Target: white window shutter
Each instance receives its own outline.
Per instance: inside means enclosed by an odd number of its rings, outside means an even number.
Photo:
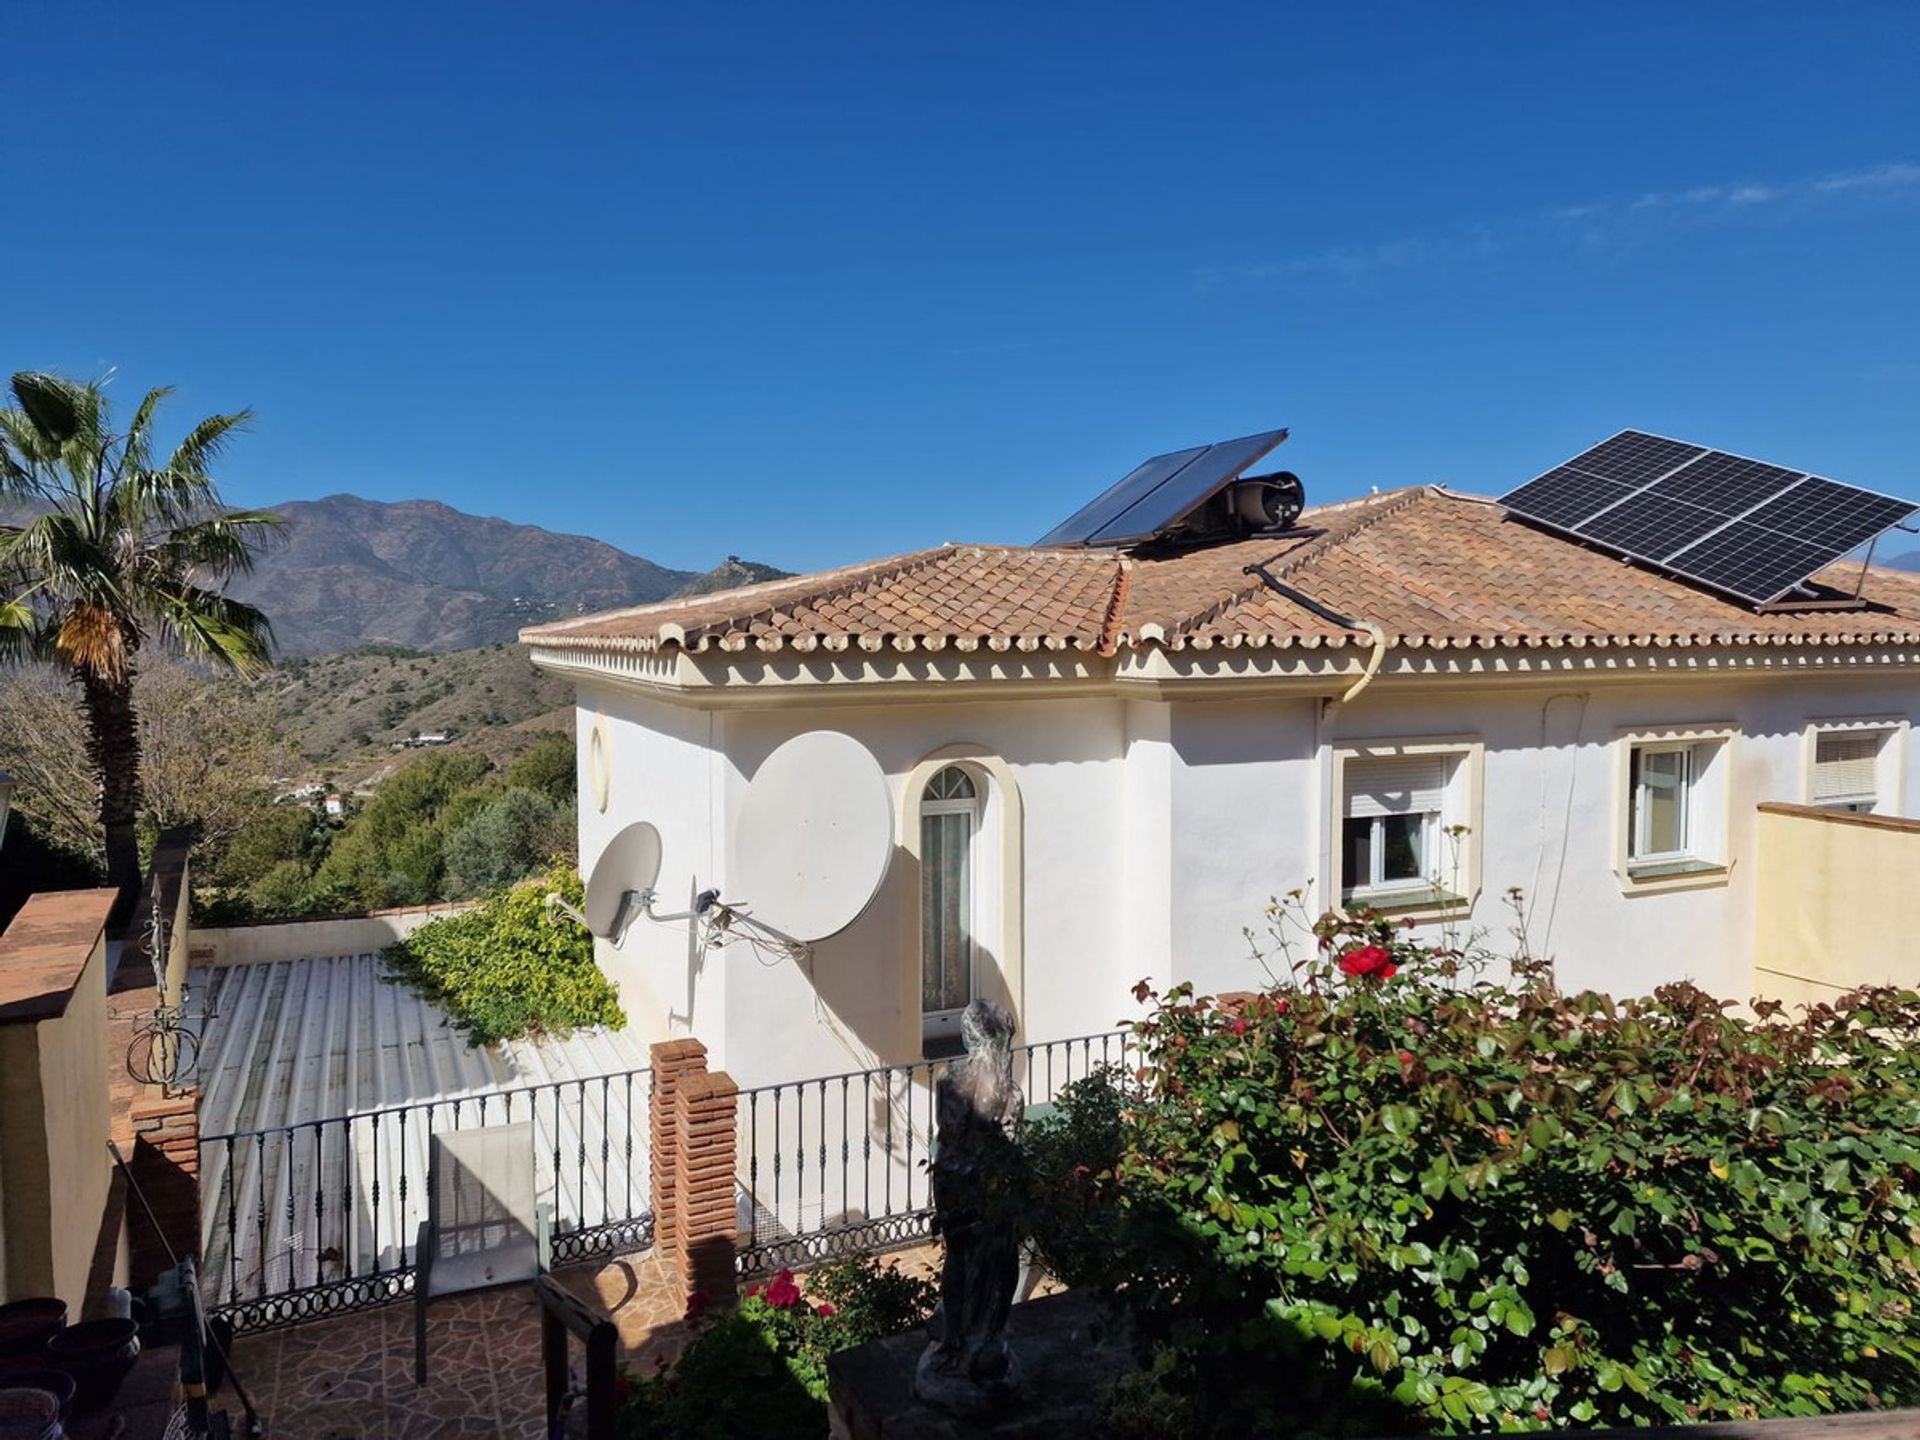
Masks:
[[[1813,803],[1861,802],[1874,800],[1877,794],[1876,773],[1881,736],[1871,733],[1831,733],[1817,736],[1811,790]]]
[[[1351,819],[1398,814],[1440,813],[1446,777],[1446,760],[1440,755],[1407,755],[1390,757],[1349,759],[1344,766],[1344,814]]]

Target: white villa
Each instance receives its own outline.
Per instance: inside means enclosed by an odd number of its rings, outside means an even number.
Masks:
[[[521,632],[535,663],[577,684],[583,872],[621,828],[644,818],[664,837],[659,909],[683,912],[702,890],[728,890],[747,785],[775,747],[806,732],[839,731],[875,757],[892,796],[894,853],[876,895],[856,921],[800,957],[743,943],[704,946],[693,923],[637,923],[601,954],[645,1040],[694,1032],[743,1086],[914,1059],[943,1039],[955,1008],[977,994],[1009,1004],[1027,1042],[1107,1030],[1135,1015],[1134,983],[1186,979],[1214,992],[1262,984],[1244,936],[1271,898],[1311,881],[1316,905],[1362,900],[1434,923],[1449,915],[1504,935],[1508,889],[1525,892],[1533,953],[1554,956],[1561,985],[1636,992],[1682,977],[1733,998],[1767,987],[1831,994],[1849,975],[1819,968],[1830,951],[1860,956],[1856,885],[1875,899],[1872,962],[1915,974],[1915,828],[1882,817],[1920,816],[1920,779],[1908,763],[1909,729],[1920,712],[1920,576],[1834,567],[1809,602],[1760,609],[1515,520],[1492,501],[1427,486],[1309,510],[1288,530],[1212,543],[1108,549],[950,546],[819,574],[535,626]]]

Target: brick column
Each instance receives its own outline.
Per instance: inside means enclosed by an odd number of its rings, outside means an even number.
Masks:
[[[200,1214],[198,1093],[190,1093],[170,1098],[134,1103],[129,1114],[134,1140],[128,1167],[141,1195],[127,1198],[130,1285],[139,1293],[152,1284],[173,1262],[172,1257],[199,1259]]]
[[[650,1051],[654,1079],[649,1118],[649,1153],[650,1199],[654,1222],[655,1245],[665,1254],[678,1252],[681,1242],[674,1178],[680,1168],[676,1099],[688,1078],[706,1075],[707,1051],[701,1042],[690,1037],[652,1044]]]
[[[715,1306],[732,1304],[735,1293],[735,1201],[737,1086],[724,1071],[683,1077],[673,1097],[679,1156],[672,1180],[679,1240],[677,1269],[686,1294],[701,1293]]]

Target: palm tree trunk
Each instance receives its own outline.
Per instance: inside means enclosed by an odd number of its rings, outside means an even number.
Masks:
[[[140,880],[137,821],[141,798],[139,741],[133,697],[133,675],[131,665],[123,676],[112,680],[83,674],[81,678],[88,727],[87,750],[99,787],[101,825],[104,833],[108,886],[121,892],[114,911],[116,920],[126,917],[137,894]]]

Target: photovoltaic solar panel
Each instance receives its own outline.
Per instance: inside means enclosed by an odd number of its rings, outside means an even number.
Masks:
[[[1920,506],[1797,471],[1636,431],[1625,431],[1509,493],[1501,502],[1511,514],[1761,605],[1789,593],[1823,567],[1920,510]]]
[[[1700,539],[1727,522],[1726,516],[1678,501],[1664,500],[1645,493],[1632,503],[1619,504],[1580,524],[1579,535],[1618,550],[1640,554],[1662,553]]]
[[[1691,503],[1730,517],[1742,513],[1802,479],[1801,473],[1721,452],[1709,452],[1649,486],[1646,495]]]
[[[1601,480],[1568,466],[1561,466],[1527,483],[1504,498],[1502,504],[1513,512],[1552,526],[1569,529],[1602,507],[1623,499],[1634,492],[1632,487]]]
[[[1567,462],[1569,467],[1600,478],[1637,488],[1656,480],[1705,453],[1705,448],[1635,431],[1624,431]]]
[[[1203,445],[1150,458],[1035,543],[1041,547],[1083,544],[1097,531],[1211,448]]]
[[[1248,467],[1287,438],[1287,430],[1280,430],[1154,456],[1034,543],[1039,547],[1129,545],[1171,532]]]

